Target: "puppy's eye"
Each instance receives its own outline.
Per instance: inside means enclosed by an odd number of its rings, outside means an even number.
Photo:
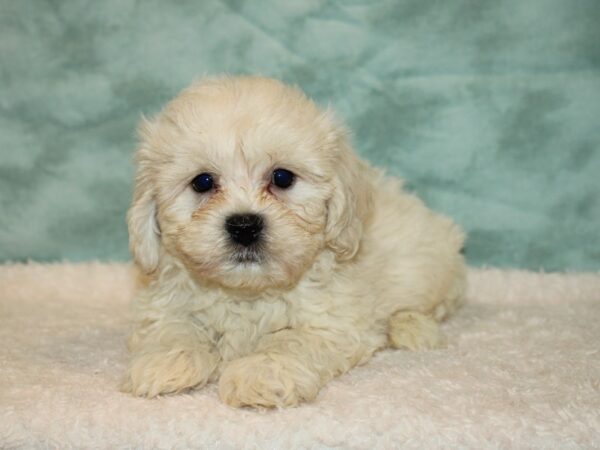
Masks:
[[[198,175],[192,180],[191,185],[196,192],[203,193],[213,189],[214,185],[214,181],[212,175],[208,173],[203,173]]]
[[[279,168],[273,171],[271,181],[272,184],[280,188],[285,189],[289,188],[292,184],[294,182],[295,176],[291,171],[285,169]]]

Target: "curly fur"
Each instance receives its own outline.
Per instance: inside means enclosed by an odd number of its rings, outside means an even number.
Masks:
[[[321,111],[299,91],[274,80],[255,77],[226,77],[200,81],[182,92],[152,121],[144,120],[140,128],[141,143],[137,153],[136,186],[128,218],[132,256],[147,278],[134,301],[136,327],[129,341],[132,358],[122,389],[139,396],[154,396],[199,387],[218,380],[221,399],[232,406],[286,407],[314,399],[325,382],[357,365],[367,362],[374,352],[387,346],[410,349],[431,348],[443,343],[437,324],[462,302],[464,290],[463,234],[450,220],[428,210],[419,199],[403,191],[400,182],[367,165],[353,153],[344,130],[328,111]],[[266,221],[264,257],[259,263],[241,264],[231,260],[231,249],[223,224],[228,214],[245,212],[261,213]],[[270,173],[278,166],[294,171],[297,180],[290,189],[280,190],[269,185]],[[202,195],[190,188],[191,179],[200,172],[214,173],[218,188]]]

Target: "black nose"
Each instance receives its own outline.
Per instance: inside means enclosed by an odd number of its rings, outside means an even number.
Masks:
[[[226,229],[233,241],[247,247],[256,242],[260,237],[261,232],[263,229],[263,220],[260,215],[252,214],[235,214],[227,218],[225,223]]]

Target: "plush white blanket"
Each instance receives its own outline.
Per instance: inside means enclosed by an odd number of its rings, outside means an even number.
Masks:
[[[367,365],[357,368],[327,385],[314,403],[287,410],[260,411],[231,409],[219,402],[214,385],[193,393],[150,400],[130,397],[117,391],[126,360],[125,340],[128,330],[128,305],[133,289],[132,272],[126,264],[0,265],[0,447],[101,448],[411,448],[467,447],[472,448],[600,448],[600,274],[546,274],[493,270],[470,270],[469,303],[443,326],[450,345],[446,349],[416,353],[400,351],[381,351]]]

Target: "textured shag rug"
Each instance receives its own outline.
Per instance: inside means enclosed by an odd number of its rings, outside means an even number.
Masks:
[[[423,352],[382,351],[368,363],[329,383],[314,403],[287,410],[260,411],[231,409],[219,402],[214,385],[193,393],[148,400],[121,394],[117,388],[126,360],[125,340],[128,330],[128,304],[133,291],[132,269],[126,264],[33,264],[0,266],[0,447],[101,448],[419,448],[459,447],[482,448],[600,448],[600,274],[545,274],[481,269],[469,271],[469,303],[443,326],[449,342],[447,349]]]

